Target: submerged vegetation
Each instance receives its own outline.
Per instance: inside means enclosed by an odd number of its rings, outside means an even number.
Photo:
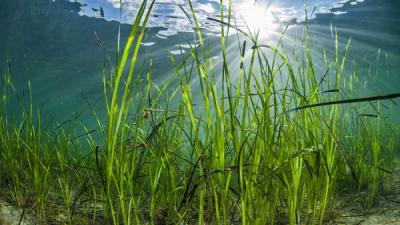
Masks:
[[[170,57],[176,72],[161,86],[152,81],[151,60],[149,67],[137,72],[137,66],[140,44],[146,33],[146,24],[154,2],[143,1],[123,51],[117,53],[117,65],[110,72],[104,71],[104,91],[108,122],[104,124],[95,111],[91,112],[98,122],[98,131],[103,136],[100,140],[91,136],[91,130],[87,129],[78,142],[61,123],[55,131],[42,128],[39,111],[34,110],[31,99],[20,98],[22,113],[15,118],[9,110],[10,98],[15,92],[9,70],[4,76],[0,104],[0,197],[24,208],[33,208],[43,224],[50,223],[56,218],[64,224],[309,224],[321,224],[329,222],[335,199],[341,189],[368,190],[369,196],[368,203],[373,205],[375,196],[384,188],[385,180],[389,178],[400,130],[381,114],[390,114],[391,102],[385,105],[383,96],[348,101],[360,103],[341,106],[362,88],[357,70],[344,74],[350,42],[340,47],[337,36],[334,55],[321,54],[326,67],[322,73],[316,68],[305,24],[301,49],[288,50],[283,43],[284,34],[275,47],[259,43],[256,35],[238,36],[242,53],[241,64],[232,68],[227,50],[227,29],[236,30],[230,23],[231,14],[221,10],[220,18],[229,18],[221,23],[220,43],[222,66],[215,65],[196,19],[195,10],[189,2],[191,11],[186,13],[196,27],[196,39],[200,45],[191,47],[189,54],[180,58]],[[194,83],[200,90],[200,104],[195,104]],[[244,58],[245,51],[251,52],[251,58]]]

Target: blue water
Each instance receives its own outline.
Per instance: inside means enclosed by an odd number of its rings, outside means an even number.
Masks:
[[[89,112],[88,107],[82,96],[86,96],[97,111],[104,112],[102,75],[103,64],[109,69],[114,62],[118,29],[121,21],[122,44],[129,32],[131,24],[141,0],[136,0],[123,4],[123,10],[119,6],[119,0],[83,0],[79,2],[72,0],[2,0],[0,4],[0,26],[2,30],[0,37],[0,72],[4,73],[7,68],[6,59],[11,60],[11,71],[15,84],[21,95],[26,92],[27,80],[31,81],[35,106],[41,108],[44,119],[63,122],[77,116],[91,126],[95,126]],[[352,38],[350,61],[356,59],[366,94],[389,93],[399,91],[400,85],[400,1],[396,0],[357,0],[347,1],[325,0],[277,0],[272,2],[259,0],[256,4],[249,1],[234,1],[232,10],[236,24],[250,32],[261,30],[262,41],[273,44],[280,36],[280,30],[288,26],[287,43],[295,47],[300,45],[296,38],[300,32],[305,18],[309,18],[310,36],[316,58],[321,57],[321,52],[325,49],[329,54],[333,54],[335,31],[339,34],[342,49],[348,38]],[[177,56],[193,43],[193,25],[184,12],[191,13],[187,0],[161,0],[156,2],[148,24],[151,28],[142,45],[141,60],[153,59],[153,78],[160,82],[175,74],[167,52]],[[219,25],[207,18],[219,18],[219,0],[195,0],[193,4],[207,43],[212,46],[218,46]],[[232,41],[231,55],[233,64],[239,62],[240,56],[237,47],[237,42]],[[217,65],[221,57],[216,48],[211,50]],[[369,65],[376,69],[369,72]],[[226,6],[223,10],[227,12]]]
[[[365,1],[363,0],[308,0],[304,1],[282,0],[261,0],[257,1],[237,0],[232,1],[232,13],[239,23],[243,23],[242,19],[247,20],[248,14],[252,14],[259,20],[264,20],[262,27],[268,27],[268,18],[281,23],[293,21],[299,22],[304,20],[307,15],[310,18],[315,18],[317,14],[331,14],[338,15],[347,13],[346,9],[341,9],[347,4],[355,7]],[[168,29],[159,32],[160,38],[177,34],[179,32],[191,32],[193,27],[187,17],[186,13],[190,14],[190,7],[187,0],[162,0],[156,2],[153,8],[153,12],[148,24],[149,27],[163,27]],[[79,0],[83,4],[78,14],[102,19],[120,21],[128,24],[132,22],[142,1],[138,0],[130,1],[123,0],[121,5],[120,0]],[[220,0],[193,0],[192,5],[196,12],[200,26],[205,28],[212,32],[220,30],[218,24],[212,24],[206,18],[219,16],[220,12]],[[228,4],[228,0],[223,0],[224,5],[223,9],[227,14]],[[100,7],[103,8],[104,13],[100,13]],[[77,2],[74,0],[68,0],[72,2]]]

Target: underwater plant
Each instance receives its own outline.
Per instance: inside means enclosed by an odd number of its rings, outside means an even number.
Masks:
[[[108,72],[105,67],[103,77],[106,114],[105,125],[95,110],[91,111],[103,136],[99,140],[91,136],[92,131],[84,126],[85,134],[72,136],[61,123],[55,131],[44,129],[41,124],[40,112],[33,109],[31,95],[20,97],[22,114],[16,120],[8,111],[11,96],[15,93],[10,70],[6,71],[2,84],[2,97],[0,101],[0,196],[21,207],[34,209],[41,223],[50,224],[59,221],[63,224],[326,224],[329,213],[334,210],[333,204],[342,185],[357,190],[367,187],[369,192],[369,205],[373,203],[391,168],[398,143],[399,130],[382,116],[382,102],[399,97],[398,93],[353,99],[353,92],[360,91],[357,71],[351,71],[350,78],[344,75],[351,38],[342,51],[336,33],[334,54],[331,58],[323,51],[324,72],[319,72],[315,65],[306,22],[300,49],[293,51],[284,44],[284,32],[275,47],[265,44],[258,39],[257,34],[246,31],[232,25],[230,5],[227,13],[222,6],[218,19],[210,19],[220,25],[219,44],[222,61],[218,65],[209,53],[209,45],[204,38],[196,16],[196,10],[189,0],[190,12],[185,12],[195,25],[194,39],[199,43],[177,57],[169,55],[175,73],[160,85],[152,80],[152,60],[147,68],[137,69],[141,43],[146,34],[146,25],[155,1],[143,0],[123,49],[118,47],[116,65]],[[239,65],[232,65],[227,45],[231,37],[226,35],[228,28],[237,32],[241,61]],[[377,114],[364,114],[358,110],[361,105]],[[247,51],[251,58],[243,57]],[[79,143],[77,138],[86,138]]]

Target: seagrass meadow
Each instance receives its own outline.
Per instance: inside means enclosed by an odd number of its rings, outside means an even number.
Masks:
[[[177,6],[192,30],[184,34],[192,40],[186,47],[179,46],[177,52],[166,49],[153,50],[165,53],[165,58],[153,60],[143,48],[149,45],[148,36],[153,34],[152,23],[158,19],[153,13],[159,9],[157,0],[143,0],[135,3],[135,12],[128,25],[113,22],[115,50],[92,50],[101,55],[102,61],[96,65],[99,84],[95,89],[96,97],[77,91],[87,117],[82,117],[65,103],[57,113],[64,114],[62,122],[50,118],[52,106],[43,108],[35,102],[35,97],[47,94],[36,76],[28,80],[14,75],[14,68],[26,64],[23,57],[16,60],[5,56],[2,69],[0,108],[0,224],[67,224],[71,225],[100,224],[288,224],[347,224],[343,208],[361,201],[364,209],[375,209],[383,195],[388,203],[398,204],[400,136],[399,112],[400,84],[393,72],[398,70],[390,58],[397,57],[378,48],[371,50],[376,53],[372,59],[352,57],[353,36],[342,36],[334,24],[324,28],[316,27],[314,18],[317,8],[302,8],[305,14],[304,20],[278,26],[276,22],[267,24],[276,28],[274,42],[254,26],[252,18],[242,17],[244,24],[238,24],[234,8],[235,1],[221,1],[215,16],[205,18],[215,29],[215,35],[210,35],[198,1],[187,1]],[[106,49],[110,46],[102,41],[103,33],[95,33],[93,40],[97,49]],[[319,39],[323,32],[329,32],[328,45],[321,47]],[[90,11],[103,17],[108,11],[101,7]],[[80,53],[70,50],[71,58],[84,60]],[[80,84],[65,78],[64,83],[72,82],[70,93]],[[91,72],[82,63],[77,67],[86,74]],[[39,0],[52,6],[65,0],[50,1]],[[5,213],[11,206],[15,211],[14,216]],[[384,88],[386,82],[392,83],[391,88]],[[79,16],[80,20],[96,20]],[[391,44],[398,50],[398,41]],[[62,49],[62,54],[69,54],[67,49]],[[169,66],[160,66],[164,60]],[[41,93],[34,92],[37,85]],[[325,19],[321,12],[318,18]]]

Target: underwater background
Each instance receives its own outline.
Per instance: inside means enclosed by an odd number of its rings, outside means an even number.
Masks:
[[[25,224],[122,224],[126,225],[141,224],[244,224],[400,224],[400,218],[400,150],[400,18],[400,1],[393,0],[78,0],[1,0],[0,8],[0,225]]]
[[[102,77],[103,64],[109,65],[115,61],[119,25],[118,20],[122,20],[121,31],[122,44],[129,33],[132,21],[140,1],[134,1],[125,5],[122,12],[118,7],[120,1],[88,0],[78,2],[62,0],[2,0],[0,11],[0,26],[2,31],[0,37],[0,73],[4,73],[9,63],[13,81],[20,91],[27,87],[27,80],[31,82],[34,105],[42,110],[42,120],[51,120],[61,122],[75,117],[78,113],[82,121],[90,122],[91,118],[87,105],[81,95],[85,95],[99,112],[105,110]],[[348,61],[356,60],[359,69],[359,75],[365,84],[364,94],[385,94],[395,92],[400,86],[400,16],[400,2],[396,0],[337,1],[333,0],[315,0],[311,1],[272,1],[268,7],[272,8],[273,21],[268,24],[281,28],[288,25],[287,37],[293,37],[292,46],[301,45],[295,38],[300,29],[296,28],[297,24],[304,23],[305,9],[308,10],[310,35],[316,59],[325,48],[329,53],[334,46],[334,32],[338,32],[342,48],[349,37],[352,38]],[[173,0],[163,0],[156,3],[148,24],[149,30],[142,44],[140,57],[144,60],[153,59],[153,79],[161,81],[169,77],[174,70],[168,55],[168,51],[176,55],[193,43],[193,34],[189,31],[193,28],[180,6],[185,6],[185,1]],[[218,24],[206,19],[218,15],[219,10],[218,1],[198,0],[193,3],[197,11],[200,23],[206,28],[206,41],[218,43]],[[280,35],[279,29],[273,30],[264,29],[267,42],[273,43],[277,41]],[[232,50],[232,54],[240,58],[240,52]],[[240,1],[234,1],[233,7],[242,5]],[[261,6],[266,7],[267,2],[257,1]],[[215,59],[221,58],[215,48]],[[100,15],[100,6],[104,15]],[[238,45],[233,40],[232,45]],[[375,71],[369,71],[370,66]]]

